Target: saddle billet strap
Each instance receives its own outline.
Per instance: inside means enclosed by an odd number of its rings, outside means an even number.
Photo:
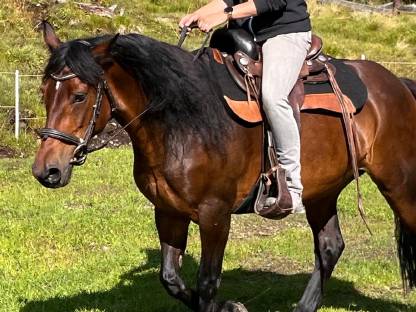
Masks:
[[[358,208],[360,215],[370,234],[372,235],[372,231],[369,227],[365,214],[362,201],[362,197],[360,189],[359,180],[359,175],[356,145],[357,144],[355,122],[353,113],[349,113],[345,103],[343,95],[335,78],[334,72],[330,66],[326,63],[324,63],[325,67],[327,71],[329,80],[335,94],[341,107],[343,120],[346,132],[347,141],[349,149],[351,159],[351,163],[353,170],[354,178],[356,182],[357,198],[357,202]]]

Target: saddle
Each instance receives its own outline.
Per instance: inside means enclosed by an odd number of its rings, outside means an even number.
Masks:
[[[244,75],[249,73],[258,78],[262,78],[262,70],[263,64],[261,56],[261,47],[256,43],[251,35],[242,28],[232,29],[222,28],[215,31],[211,38],[210,47],[217,49],[221,55],[215,55],[219,60],[223,59],[226,66],[235,81],[241,88],[245,89]],[[311,46],[307,55],[299,77],[308,81],[319,82],[325,82],[330,81],[325,73],[325,68],[324,64],[328,59],[322,52],[323,46],[321,38],[312,34]]]
[[[217,30],[211,35],[210,46],[213,50],[213,57],[217,63],[224,64],[237,86],[247,93],[247,101],[242,105],[224,96],[229,108],[241,118],[250,123],[259,123],[263,121],[264,137],[264,151],[268,158],[269,162],[263,161],[263,169],[256,186],[257,193],[254,205],[254,211],[262,216],[273,219],[281,219],[291,213],[292,201],[286,183],[286,172],[278,163],[271,134],[268,130],[267,119],[263,117],[261,106],[261,83],[263,63],[261,51],[261,46],[257,44],[249,33],[241,28],[222,28]],[[297,81],[289,96],[289,102],[291,106],[300,132],[300,111],[303,105],[310,109],[310,104],[305,100],[304,83],[330,83],[334,92],[335,104],[329,104],[330,110],[342,113],[355,178],[359,178],[355,148],[355,133],[353,129],[353,115],[355,108],[349,98],[343,95],[335,79],[335,67],[327,61],[331,59],[322,53],[323,45],[321,38],[313,34],[311,45],[304,62]],[[276,204],[269,206],[265,206],[267,197],[276,197]],[[324,106],[326,101],[320,101]]]
[[[261,110],[256,102],[256,95],[258,97],[261,86],[261,82],[263,62],[261,56],[261,47],[255,42],[253,38],[248,32],[241,28],[231,29],[222,28],[215,31],[211,38],[210,47],[214,48],[213,52],[214,58],[218,63],[224,64],[237,86],[247,93],[247,101],[243,103],[234,100],[227,97],[225,99],[232,112],[246,122],[251,123],[259,123],[263,121]],[[305,83],[311,84],[326,83],[330,83],[327,67],[335,76],[336,68],[328,62],[331,58],[322,53],[323,45],[321,38],[312,34],[312,42],[304,63],[300,72],[298,80],[289,96],[289,101],[295,114],[295,118],[299,123],[299,111],[310,109],[323,109],[339,113],[343,113],[334,94],[328,94],[319,96],[319,102],[314,95],[305,95],[304,88]],[[356,109],[351,101],[347,96],[342,95],[348,113],[355,113]],[[319,103],[319,108],[316,103]]]

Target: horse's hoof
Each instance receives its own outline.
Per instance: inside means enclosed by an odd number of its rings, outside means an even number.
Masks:
[[[221,305],[219,312],[248,312],[248,311],[242,303],[238,302],[227,301],[222,305]]]

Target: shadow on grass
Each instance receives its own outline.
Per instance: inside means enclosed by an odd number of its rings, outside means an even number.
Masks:
[[[145,265],[130,271],[120,276],[120,282],[111,289],[97,292],[82,292],[76,295],[68,296],[62,296],[36,301],[23,300],[20,312],[60,312],[89,311],[124,312],[128,311],[149,312],[170,312],[189,311],[183,305],[167,295],[159,281],[158,274],[160,255],[158,250],[147,250],[148,261]],[[220,299],[229,299],[242,302],[250,312],[281,311],[291,311],[300,298],[309,278],[309,274],[280,275],[276,273],[261,271],[249,271],[241,269],[236,269],[224,272],[222,284],[219,294]],[[367,297],[356,290],[351,282],[332,278],[326,288],[323,307],[343,308],[351,311],[390,312],[403,311],[415,311],[416,307],[388,300]],[[186,280],[191,281],[196,274],[198,263],[191,257],[187,256],[184,260],[182,275]]]

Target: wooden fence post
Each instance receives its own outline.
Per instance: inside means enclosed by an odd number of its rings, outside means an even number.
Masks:
[[[400,8],[401,4],[401,0],[393,0],[393,14],[395,14],[396,15],[400,13],[398,9]]]

